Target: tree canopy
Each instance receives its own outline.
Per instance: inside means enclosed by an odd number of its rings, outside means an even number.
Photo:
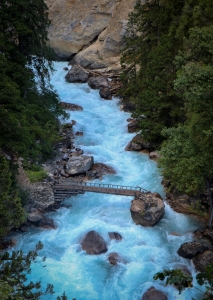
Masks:
[[[65,115],[59,104],[59,98],[49,83],[49,75],[52,68],[52,63],[53,53],[47,43],[47,29],[50,23],[48,19],[47,8],[43,0],[29,1],[22,0],[18,1],[14,0],[0,0],[0,65],[1,69],[0,78],[0,104],[1,108],[0,113],[1,124],[0,135],[0,148],[6,148],[19,155],[26,157],[33,156],[37,158],[41,156],[45,159],[51,152],[51,144],[55,138],[58,128],[57,118]]]
[[[192,195],[208,190],[208,198],[211,203],[211,186],[213,178],[213,126],[213,84],[213,63],[213,19],[212,2],[208,0],[186,0],[182,1],[153,0],[143,3],[137,1],[134,11],[130,15],[126,33],[126,42],[122,57],[123,71],[121,78],[124,84],[121,92],[124,102],[130,102],[134,104],[133,116],[139,120],[141,132],[145,139],[161,150],[162,155],[160,166],[163,176],[170,181],[172,186],[184,193]]]

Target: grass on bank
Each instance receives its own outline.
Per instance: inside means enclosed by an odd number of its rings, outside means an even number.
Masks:
[[[35,164],[30,167],[30,168],[26,170],[26,172],[31,183],[33,183],[41,181],[45,179],[46,177],[47,179],[47,172],[44,170],[43,169],[40,165],[35,165]]]

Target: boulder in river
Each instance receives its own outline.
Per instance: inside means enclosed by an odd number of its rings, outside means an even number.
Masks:
[[[109,261],[111,265],[117,265],[119,261],[120,263],[121,260],[118,254],[119,253],[114,252],[113,252],[109,254],[108,257],[108,261]]]
[[[196,269],[197,270],[201,272],[204,272],[206,267],[208,267],[206,266],[213,263],[213,252],[209,250],[208,250],[206,251],[205,251],[194,256],[193,259],[192,259]]]
[[[149,288],[144,294],[142,298],[142,300],[168,300],[168,297],[162,292],[156,289],[153,286]]]
[[[94,160],[93,156],[87,156],[81,155],[83,156],[70,157],[68,161],[66,162],[65,167],[66,171],[69,175],[73,175],[83,173],[85,173],[90,169],[94,162]]]
[[[145,226],[145,227],[149,226],[153,226],[163,217],[165,210],[165,206],[163,201],[161,197],[158,193],[141,193],[141,195],[134,199],[132,202],[130,210],[133,221],[138,225]]]
[[[115,232],[109,232],[108,234],[110,238],[111,239],[118,240],[122,240],[122,237],[119,233]]]
[[[203,252],[209,249],[208,248],[208,247],[198,242],[194,241],[190,242],[187,242],[181,245],[182,246],[178,249],[177,253],[181,256],[185,258],[192,259],[195,255]]]
[[[103,76],[94,76],[90,77],[88,81],[88,86],[89,84],[90,88],[94,89],[107,88],[109,87],[109,84],[107,78]]]
[[[99,233],[93,230],[91,231],[90,231],[86,234],[81,242],[81,246],[84,251],[86,251],[87,254],[94,254],[96,255],[101,254],[107,252],[107,247],[106,243],[103,238],[99,235]]]
[[[101,98],[108,100],[112,100],[112,95],[108,87],[102,87],[99,92]]]
[[[72,66],[72,67],[68,72],[65,77],[66,81],[70,82],[71,83],[86,83],[88,79],[88,73],[82,68],[78,65],[76,64]]]
[[[60,106],[64,108],[65,110],[74,111],[82,111],[83,109],[83,107],[79,105],[71,103],[63,102],[61,100],[60,105]]]

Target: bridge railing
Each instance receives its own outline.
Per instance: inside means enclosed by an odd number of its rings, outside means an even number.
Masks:
[[[70,181],[69,185],[74,185],[78,187],[79,188],[80,188],[84,186],[89,186],[94,187],[114,189],[131,190],[138,191],[143,192],[141,191],[147,192],[148,192],[148,191],[138,186],[134,187],[130,186],[117,185],[111,184],[92,183],[87,183],[89,182],[83,183],[71,183]]]

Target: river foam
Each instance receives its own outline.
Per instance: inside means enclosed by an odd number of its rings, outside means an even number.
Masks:
[[[168,295],[168,299],[189,299],[194,298],[199,299],[199,295],[193,290],[189,290],[179,295],[176,289],[170,286],[166,287],[160,282],[153,280],[153,274],[166,268],[171,268],[185,264],[191,272],[195,274],[194,268],[190,261],[184,259],[177,255],[177,250],[183,242],[192,240],[192,231],[198,227],[196,221],[181,214],[175,213],[167,204],[164,218],[154,228],[146,228],[135,225],[131,218],[130,207],[132,197],[128,197],[90,193],[86,193],[66,200],[73,207],[67,208],[60,208],[57,212],[49,214],[58,226],[56,230],[42,231],[35,229],[27,233],[20,235],[17,249],[21,248],[25,251],[30,251],[38,240],[42,241],[44,247],[40,253],[41,257],[46,255],[46,261],[34,264],[29,279],[42,281],[43,287],[47,283],[53,283],[56,293],[52,296],[45,296],[41,299],[54,299],[65,291],[69,299],[75,298],[79,300],[136,300],[141,299],[144,292],[153,285]],[[91,90],[87,84],[71,84],[66,82],[64,78],[66,73],[63,69],[66,63],[55,63],[56,71],[51,78],[51,82],[59,94],[62,101],[78,104],[82,106],[84,110],[70,113],[70,119],[78,121],[74,127],[75,131],[84,131],[84,136],[76,137],[75,144],[84,150],[85,154],[93,155],[95,162],[101,162],[113,167],[118,174],[104,176],[102,183],[106,183],[139,186],[151,191],[156,191],[165,196],[161,182],[161,178],[154,162],[145,154],[124,151],[125,147],[134,135],[127,132],[127,119],[131,114],[119,110],[119,99],[108,101],[101,99],[97,90]],[[99,256],[89,255],[82,251],[79,243],[83,236],[90,230],[96,230],[108,242],[108,252]],[[122,257],[124,262],[114,266],[109,265],[107,257],[110,252],[117,252]],[[108,232],[116,231],[122,235],[123,240],[119,242],[109,239]],[[172,231],[180,234],[173,236]]]

